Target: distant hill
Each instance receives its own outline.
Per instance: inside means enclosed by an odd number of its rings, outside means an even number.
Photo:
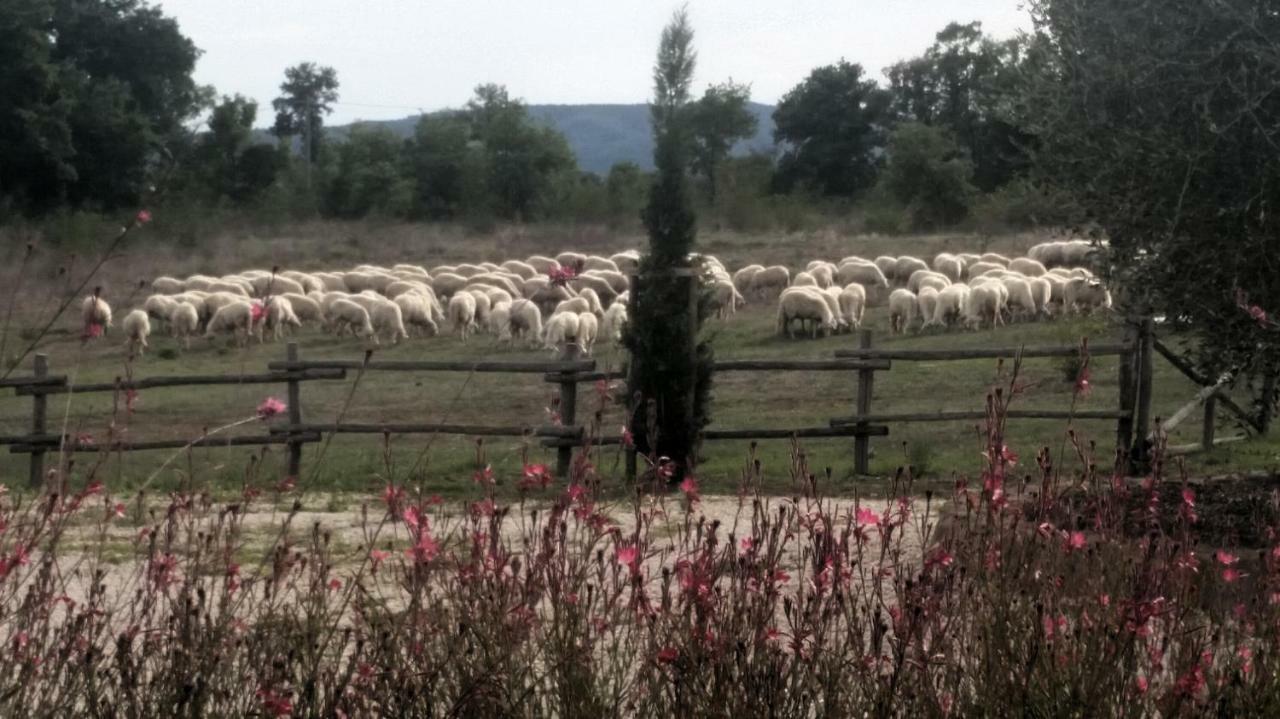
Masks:
[[[652,169],[653,142],[650,129],[648,106],[643,104],[596,105],[529,105],[530,116],[564,133],[581,169],[603,175],[617,162],[631,161],[646,169]],[[744,155],[752,152],[773,153],[773,107],[752,102],[750,109],[759,119],[756,135],[734,147],[735,154]],[[406,138],[411,135],[419,116],[412,116],[396,120],[376,121],[368,123],[384,126]],[[349,126],[333,126],[328,131],[337,136],[344,135]]]

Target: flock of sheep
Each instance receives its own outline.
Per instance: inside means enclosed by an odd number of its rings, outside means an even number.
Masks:
[[[861,328],[866,306],[888,304],[892,333],[932,327],[946,328],[962,325],[971,329],[1000,325],[1012,320],[1031,320],[1062,313],[1090,312],[1111,306],[1111,294],[1086,266],[1091,264],[1094,245],[1084,240],[1046,242],[1032,247],[1025,257],[1009,258],[999,254],[938,254],[930,264],[919,258],[883,256],[870,260],[851,255],[836,263],[817,259],[793,277],[784,266],[749,265],[732,274],[732,286],[742,295],[759,297],[778,294],[777,332],[793,336],[796,321],[816,337],[819,332]]]
[[[455,332],[464,342],[477,331],[493,334],[500,343],[522,342],[555,350],[572,338],[588,356],[598,339],[617,345],[627,320],[629,277],[638,267],[639,253],[630,250],[607,257],[570,252],[495,263],[441,265],[428,269],[411,263],[384,267],[363,264],[350,270],[317,272],[249,270],[225,276],[156,277],[142,307],[129,311],[121,324],[131,351],[144,351],[153,326],[165,328],[188,347],[192,336],[233,336],[241,346],[252,337],[279,339],[287,329],[311,325],[338,336],[349,334],[366,341],[397,343],[412,336]],[[697,257],[718,316],[731,315],[750,298],[778,297],[777,331],[792,335],[797,321],[812,334],[860,327],[866,307],[887,305],[895,334],[916,327],[981,326],[1111,306],[1109,293],[1087,268],[1093,247],[1082,240],[1038,244],[1023,257],[1010,259],[997,254],[940,254],[929,264],[916,257],[845,258],[838,263],[816,260],[793,276],[786,267],[750,265],[730,274],[720,261],[706,254]],[[85,298],[82,308],[86,328],[111,326],[111,308],[97,293]]]

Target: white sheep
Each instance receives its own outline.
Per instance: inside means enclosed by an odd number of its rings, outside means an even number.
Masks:
[[[580,324],[580,313],[567,311],[553,314],[548,320],[544,329],[544,345],[547,349],[558,350],[562,344],[575,340],[578,336]]]
[[[176,302],[173,307],[167,320],[171,334],[174,338],[182,340],[184,348],[189,349],[190,345],[190,337],[197,332],[200,321],[199,312],[195,306],[186,302]]]
[[[793,287],[819,287],[818,282],[815,276],[811,273],[807,271],[801,271],[796,274],[791,285]]]
[[[831,287],[835,283],[836,269],[831,263],[819,261],[820,262],[808,271],[816,281],[818,287],[825,289]]]
[[[794,287],[783,290],[778,299],[777,326],[778,333],[795,338],[792,323],[799,319],[803,325],[808,322],[813,322],[811,336],[816,339],[820,330],[834,331],[839,327],[825,295],[815,289],[803,287]]]
[[[213,313],[206,327],[205,337],[213,340],[219,333],[229,333],[233,335],[238,346],[242,346],[246,343],[253,328],[255,311],[249,301],[237,300],[220,307]]]
[[[634,273],[638,270],[640,257],[639,253],[634,250],[628,250],[612,255],[609,259],[613,261],[617,266],[620,272],[626,273]]]
[[[752,280],[756,274],[765,269],[762,265],[756,264],[752,264],[739,269],[732,274],[731,280],[735,288],[742,294],[750,294],[752,290]]]
[[[393,301],[400,309],[404,325],[408,328],[414,328],[422,330],[430,336],[437,334],[439,330],[438,325],[431,311],[428,299],[421,295],[414,293],[408,293],[396,297]]]
[[[840,302],[840,296],[843,290],[841,287],[831,287],[829,288],[817,288],[817,291],[823,298],[826,301],[836,323],[836,331],[841,332],[848,328],[849,324],[841,307]]]
[[[499,266],[506,271],[519,276],[524,280],[539,274],[538,270],[528,263],[518,260],[506,260]]]
[[[475,301],[475,322],[478,329],[488,326],[489,316],[492,307],[492,303],[487,293],[480,289],[475,289],[468,292],[465,289],[457,294],[470,294]]]
[[[884,255],[874,258],[873,263],[888,279],[893,280],[895,276],[897,261],[897,257]]]
[[[587,301],[591,312],[599,317],[603,315],[604,309],[599,296],[592,288],[586,287],[579,291],[579,297]]]
[[[982,276],[984,273],[995,270],[1003,270],[1007,269],[1004,265],[980,260],[967,265],[966,270],[966,277],[971,278]]]
[[[376,343],[376,337],[369,313],[363,306],[349,299],[338,298],[329,303],[327,311],[328,321],[340,335],[348,327],[356,337],[364,339],[371,339]]]
[[[731,280],[717,279],[711,282],[712,305],[718,318],[724,318],[735,314],[738,308],[745,305],[745,300],[735,287]]]
[[[894,268],[893,276],[898,281],[904,283],[916,272],[922,270],[929,270],[928,264],[922,260],[918,258],[910,256],[902,256],[897,258]]]
[[[261,342],[264,328],[272,331],[273,340],[281,340],[285,326],[301,327],[301,322],[293,310],[292,303],[281,296],[271,296],[266,302],[264,321],[258,324],[257,333]]]
[[[926,321],[925,326],[934,326],[949,327],[962,319],[966,314],[971,291],[969,286],[961,284],[955,284],[938,292],[935,308],[933,316]]]
[[[1000,279],[1007,292],[1005,309],[1009,312],[1011,317],[1034,317],[1037,312],[1035,300],[1028,279],[1021,277],[1007,276]]]
[[[901,334],[907,331],[914,321],[917,304],[917,295],[908,289],[899,288],[894,290],[889,296],[890,321],[892,334]]]
[[[623,329],[628,319],[628,314],[626,304],[616,302],[605,311],[601,326],[601,336],[612,345],[621,344]]]
[[[933,259],[933,269],[937,272],[945,276],[952,282],[958,282],[963,278],[964,270],[964,264],[957,256],[947,253],[941,253]]]
[[[860,284],[856,283],[848,283],[840,292],[838,301],[845,320],[852,329],[860,329],[867,303],[867,289]]]
[[[148,315],[150,319],[154,320],[158,323],[167,323],[169,317],[173,309],[180,302],[174,298],[178,295],[152,294],[144,301],[143,309]]]
[[[999,264],[1007,268],[1010,262],[1009,258],[1001,254],[993,252],[989,252],[981,255],[980,260],[984,262]]]
[[[577,336],[578,344],[584,356],[591,356],[599,331],[599,321],[594,313],[583,313],[578,316],[579,323]]]
[[[770,293],[779,293],[790,286],[790,272],[786,267],[779,265],[771,265],[753,275],[750,286],[753,294],[760,296]]]
[[[384,333],[389,341],[394,345],[409,337],[404,325],[403,315],[400,306],[393,301],[378,304],[370,314],[370,320],[377,338],[381,339]]]
[[[469,293],[461,292],[450,298],[447,307],[447,315],[453,329],[459,334],[464,344],[469,336],[476,328],[476,301],[475,296]]]
[[[1027,277],[1039,277],[1044,275],[1047,271],[1045,265],[1034,259],[1027,257],[1020,257],[1010,261],[1008,268],[1010,271],[1017,272]]]
[[[433,275],[431,286],[438,296],[443,298],[452,296],[470,283],[470,280],[466,277],[456,273],[446,272]]]
[[[615,293],[620,293],[628,290],[630,285],[630,278],[621,272],[605,270],[593,270],[583,273],[588,276],[598,278],[608,283]]]
[[[279,296],[289,302],[294,314],[299,321],[304,323],[308,322],[319,323],[324,322],[324,314],[319,302],[310,295],[302,295],[295,293],[286,293]]]
[[[972,329],[980,328],[985,323],[989,323],[991,328],[1004,323],[1003,314],[1007,297],[1007,291],[1004,285],[998,281],[986,281],[972,287],[968,304],[966,310],[966,324]]]
[[[1078,278],[1067,283],[1064,289],[1064,305],[1068,313],[1084,313],[1089,314],[1098,309],[1109,309],[1112,305],[1112,299],[1109,291],[1100,281]]]
[[[1047,276],[1033,277],[1028,281],[1032,294],[1035,305],[1035,312],[1037,316],[1047,316],[1049,313],[1049,308],[1052,297],[1052,282]]]
[[[86,330],[93,327],[97,327],[103,332],[113,326],[112,317],[112,311],[110,305],[98,295],[94,294],[85,297],[81,305],[82,321]]]
[[[923,322],[922,326],[927,327],[931,325],[936,314],[940,290],[933,287],[924,287],[917,293],[917,305],[918,315],[922,318]]]
[[[537,273],[545,275],[554,270],[560,270],[561,264],[553,258],[537,255],[526,258],[525,262],[536,270]]]
[[[864,261],[860,262],[851,262],[845,261],[837,269],[836,276],[839,282],[846,286],[850,283],[857,283],[869,289],[886,289],[890,286],[887,278],[884,274],[876,265]]]
[[[537,304],[529,300],[514,300],[511,304],[509,312],[509,320],[510,330],[513,336],[522,336],[532,343],[537,343],[543,332],[541,317],[541,313]]]
[[[581,253],[572,251],[564,251],[555,256],[555,260],[560,266],[580,268],[587,261],[587,256]]]
[[[167,276],[162,276],[154,279],[152,283],[152,288],[153,292],[163,295],[174,295],[182,293],[187,290],[186,283],[182,280]]]
[[[606,270],[614,272],[620,272],[618,265],[610,259],[593,255],[586,258],[583,265],[583,271],[600,270]]]
[[[122,321],[122,329],[126,337],[126,345],[130,354],[143,355],[148,346],[147,339],[151,333],[150,320],[147,311],[140,309],[134,309],[125,315]]]
[[[585,289],[592,289],[598,296],[601,302],[607,303],[611,303],[618,293],[608,281],[596,276],[583,274],[576,277],[569,282],[569,286],[580,294]]]
[[[458,265],[454,269],[454,273],[469,278],[471,278],[488,273],[488,269],[481,265],[470,263],[463,263]]]
[[[567,312],[577,314],[591,311],[591,304],[585,297],[577,296],[563,301],[557,304],[552,313],[553,315]]]
[[[940,290],[952,284],[945,274],[926,269],[913,272],[907,281],[907,288],[914,293],[918,293],[921,287],[926,284]]]

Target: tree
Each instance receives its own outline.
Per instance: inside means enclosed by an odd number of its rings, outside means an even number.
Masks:
[[[783,97],[774,114],[776,141],[784,146],[777,178],[780,190],[789,191],[798,187],[806,187],[829,196],[851,197],[872,186],[875,181],[880,153],[883,149],[890,96],[872,80],[865,77],[862,66],[841,60],[838,64],[816,68],[806,79]]]
[[[708,422],[712,352],[708,342],[698,342],[698,331],[708,312],[705,296],[691,308],[689,282],[699,283],[697,275],[679,277],[676,271],[693,269],[690,258],[695,246],[696,222],[687,181],[690,130],[688,120],[689,89],[696,59],[688,16],[684,9],[677,11],[663,31],[654,72],[655,95],[650,107],[654,139],[656,172],[643,217],[649,237],[649,250],[640,261],[641,286],[631,305],[631,317],[624,339],[635,364],[632,370],[633,390],[642,399],[633,406],[630,423],[638,451],[670,459],[676,466],[673,481],[695,466],[699,432]]]
[[[1280,331],[1274,316],[1280,309],[1280,288],[1275,263],[1280,254],[1280,93],[1280,14],[1273,3],[1233,0],[1206,3],[1199,0],[1034,0],[1030,3],[1035,29],[1023,104],[1025,129],[1036,137],[1035,169],[1042,178],[1072,195],[1109,241],[1109,268],[1121,291],[1125,311],[1162,314],[1173,328],[1185,328],[1198,340],[1192,354],[1205,370],[1274,373],[1280,360]]]
[[[224,96],[222,101],[212,109],[208,123],[209,131],[198,138],[192,157],[194,166],[193,172],[215,202],[224,197],[239,203],[246,203],[255,199],[274,182],[279,166],[277,152],[269,145],[252,145],[252,129],[257,116],[257,103],[237,94],[233,96]]]
[[[605,186],[607,201],[607,213],[612,224],[619,226],[631,224],[640,219],[641,211],[646,203],[648,180],[643,170],[633,162],[619,162],[612,165],[605,181]]]
[[[413,215],[433,219],[450,219],[464,214],[468,204],[468,184],[474,186],[483,182],[483,177],[474,177],[468,183],[468,172],[479,166],[479,158],[469,157],[480,152],[470,146],[470,125],[465,117],[455,113],[441,113],[422,116],[415,127],[414,136],[407,141],[405,149],[407,171],[414,180]]]
[[[407,214],[414,195],[411,179],[406,178],[402,171],[404,142],[393,132],[386,128],[357,123],[350,128],[346,141],[337,147],[337,171],[328,188],[328,206],[331,213],[343,218],[360,218],[368,215],[397,216]]]
[[[758,123],[756,117],[749,111],[750,85],[734,84],[731,80],[722,84],[709,86],[699,100],[691,104],[689,110],[689,121],[693,142],[692,169],[706,179],[710,200],[714,203],[717,196],[717,172],[737,141],[751,137],[756,131]]]
[[[276,117],[272,132],[279,138],[299,136],[302,143],[302,154],[309,168],[320,156],[323,140],[323,117],[332,113],[332,105],[337,101],[339,85],[335,69],[328,67],[318,66],[310,61],[285,69],[285,81],[280,85],[281,95],[272,102]]]
[[[946,128],[967,151],[975,164],[975,183],[985,191],[992,191],[1026,170],[1027,162],[1024,146],[1030,138],[1016,126],[1014,114],[1019,69],[1025,45],[1019,38],[997,41],[984,35],[980,21],[964,25],[953,22],[937,34],[935,43],[920,57],[898,63],[885,70],[889,78],[894,120],[900,122],[916,122]]]
[[[939,128],[912,122],[898,126],[890,136],[887,165],[881,176],[881,185],[893,200],[907,208],[914,229],[929,230],[957,223],[968,214],[975,190],[971,182],[973,167],[964,151]]]

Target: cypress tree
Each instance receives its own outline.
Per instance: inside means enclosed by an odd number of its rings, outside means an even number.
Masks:
[[[699,433],[708,421],[712,352],[709,342],[698,342],[698,332],[710,309],[701,285],[701,267],[689,258],[695,247],[696,223],[688,181],[692,134],[688,122],[689,91],[696,59],[686,10],[678,10],[663,31],[654,71],[655,95],[650,107],[656,172],[642,217],[649,236],[649,251],[639,262],[640,286],[631,301],[631,317],[624,340],[633,357],[632,386],[634,392],[631,428],[638,452],[668,458],[675,464],[674,482],[690,471],[696,463]],[[689,282],[698,283],[695,302],[690,302]],[[696,271],[692,276],[678,276],[679,270]]]

